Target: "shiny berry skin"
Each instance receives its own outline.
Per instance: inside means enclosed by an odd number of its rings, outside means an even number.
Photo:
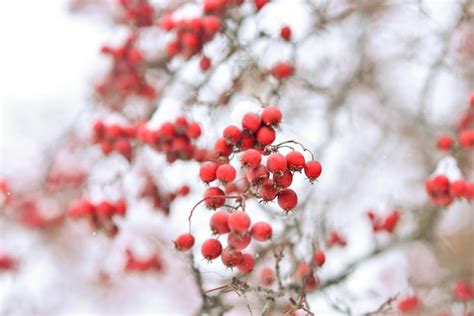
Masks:
[[[240,250],[244,249],[250,244],[251,240],[251,235],[248,233],[240,234],[231,232],[228,236],[227,241],[229,246],[235,249]]]
[[[260,129],[261,125],[261,119],[260,115],[250,112],[245,114],[242,120],[242,126],[243,128],[252,132],[255,133]]]
[[[264,108],[261,115],[264,125],[269,126],[273,126],[277,125],[281,122],[282,118],[282,114],[279,108],[278,108],[274,106],[269,106]]]
[[[267,167],[268,171],[274,174],[278,174],[281,175],[287,168],[287,161],[285,157],[279,153],[273,153],[268,157],[267,162]]]
[[[205,33],[209,36],[213,35],[217,32],[218,32],[221,26],[221,21],[219,17],[212,15],[208,15],[203,18],[202,22]]]
[[[228,144],[225,138],[220,138],[218,139],[217,139],[214,146],[214,150],[219,154],[224,156],[228,156],[232,153],[233,149],[233,146],[230,144]]]
[[[454,140],[450,137],[445,135],[443,135],[439,137],[437,141],[437,146],[438,150],[443,151],[447,151],[451,150],[454,144]]]
[[[292,210],[296,207],[298,199],[296,193],[291,189],[286,189],[281,191],[278,195],[278,203],[281,208],[285,211],[287,212]]]
[[[254,258],[252,255],[248,254],[243,254],[243,259],[241,263],[237,266],[239,270],[242,274],[247,274],[253,271],[254,268],[256,263]]]
[[[204,72],[208,70],[210,68],[211,64],[211,60],[206,56],[202,56],[199,63],[200,69]]]
[[[275,280],[275,276],[273,270],[273,269],[266,267],[264,268],[263,268],[259,271],[260,279],[263,285],[268,286],[272,285],[272,284]]]
[[[210,226],[213,233],[214,234],[224,234],[230,232],[230,229],[228,225],[228,220],[229,214],[228,212],[223,210],[218,210],[220,211],[217,211],[211,216],[210,221]]]
[[[201,253],[204,258],[208,260],[212,260],[215,259],[221,255],[222,251],[222,246],[220,242],[216,239],[208,239],[202,244],[201,249]]]
[[[242,155],[240,160],[242,165],[246,167],[253,168],[255,168],[260,165],[262,157],[260,152],[254,149],[247,149]]]
[[[215,209],[220,207],[224,205],[225,203],[225,194],[220,188],[216,187],[209,187],[204,193],[204,197],[205,201],[204,202],[207,207],[211,209]]]
[[[273,176],[273,180],[276,186],[280,187],[281,188],[287,188],[291,185],[293,178],[293,174],[288,170],[287,170],[280,175],[278,174],[274,174]]]
[[[251,235],[253,239],[263,242],[269,240],[272,236],[272,227],[266,222],[257,222],[252,226],[251,231]]]
[[[274,183],[272,180],[268,180],[262,184],[258,187],[258,191],[260,198],[264,201],[270,201],[274,200],[277,196],[278,195],[278,191],[275,187]]]
[[[291,36],[291,28],[289,26],[285,26],[281,28],[280,33],[280,37],[285,40],[287,41],[290,40]]]
[[[207,183],[214,181],[216,178],[216,172],[219,166],[217,163],[211,162],[208,161],[201,164],[199,174],[200,179],[204,182]]]
[[[453,294],[455,298],[455,299],[460,301],[465,302],[471,299],[471,293],[473,289],[471,289],[471,287],[469,283],[465,281],[457,281],[453,289]]]
[[[238,250],[231,248],[226,247],[222,252],[221,257],[222,262],[225,266],[231,268],[236,266],[242,263],[244,259],[243,254]]]
[[[275,130],[273,128],[269,127],[263,126],[258,131],[256,136],[257,142],[264,146],[267,146],[271,144],[275,140],[276,136]]]
[[[286,155],[287,165],[288,170],[293,171],[300,171],[304,168],[305,164],[305,159],[303,155],[300,152],[296,151],[291,151]]]
[[[230,144],[237,144],[242,138],[242,132],[237,126],[233,125],[230,125],[226,127],[223,132],[223,136],[227,141]]]
[[[318,161],[313,160],[306,162],[304,169],[305,175],[310,179],[308,180],[313,181],[316,179],[320,176],[322,172],[322,168],[321,164]]]
[[[243,234],[244,233],[249,229],[251,222],[250,218],[246,212],[240,211],[235,211],[229,215],[228,222],[229,227],[231,231],[239,234]]]
[[[195,242],[195,239],[193,235],[191,234],[181,234],[174,242],[175,246],[178,251],[186,251],[192,248]]]
[[[236,177],[236,171],[234,167],[229,164],[223,164],[218,167],[216,172],[216,176],[218,180],[222,181],[224,183],[232,182]]]
[[[324,252],[322,251],[317,251],[313,256],[313,261],[317,266],[322,267],[324,264],[326,260],[326,257]]]

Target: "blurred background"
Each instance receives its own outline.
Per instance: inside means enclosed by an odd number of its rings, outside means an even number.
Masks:
[[[442,133],[456,137],[458,122],[469,107],[469,93],[474,90],[474,2],[451,0],[272,1],[257,11],[252,0],[226,15],[230,35],[220,34],[202,49],[213,62],[213,71],[205,75],[199,68],[199,57],[175,58],[163,65],[166,46],[173,36],[158,27],[158,21],[170,8],[177,18],[202,16],[202,1],[151,1],[157,16],[152,26],[141,28],[138,44],[147,62],[146,78],[157,91],[157,99],[128,98],[119,110],[99,95],[96,88],[110,70],[112,59],[100,52],[103,45],[120,46],[135,27],[124,21],[124,9],[114,0],[0,1],[0,145],[0,175],[7,179],[12,192],[33,203],[48,219],[63,213],[73,201],[86,196],[93,199],[125,197],[127,201],[127,217],[118,221],[120,232],[113,239],[91,229],[86,223],[67,219],[60,226],[35,228],[14,216],[16,210],[3,204],[0,227],[0,252],[16,258],[15,270],[0,272],[0,314],[5,315],[135,315],[140,314],[181,315],[204,314],[200,290],[193,267],[201,272],[204,290],[221,286],[238,274],[218,262],[207,264],[195,248],[195,261],[175,251],[171,241],[187,228],[187,217],[192,206],[200,199],[205,186],[198,178],[199,163],[184,161],[169,164],[164,156],[146,147],[131,164],[118,154],[105,155],[91,141],[91,126],[98,118],[114,122],[138,122],[149,116],[148,125],[156,127],[183,114],[200,123],[203,132],[197,144],[210,149],[224,128],[231,123],[239,126],[244,112],[258,110],[262,101],[278,105],[285,116],[276,141],[296,139],[312,150],[323,165],[323,176],[311,187],[303,177],[295,177],[293,186],[305,203],[293,214],[286,216],[274,205],[249,201],[253,221],[267,220],[273,224],[275,241],[285,234],[289,225],[298,222],[302,230],[295,251],[303,260],[310,260],[309,250],[314,242],[327,251],[327,263],[317,274],[322,284],[336,282],[307,296],[308,303],[315,315],[364,314],[407,295],[419,295],[426,308],[420,314],[433,315],[444,310],[458,316],[473,309],[472,300],[466,304],[452,299],[451,290],[456,280],[472,280],[474,271],[474,217],[472,201],[459,200],[442,209],[433,206],[424,189],[425,179],[443,173],[451,180],[474,181],[473,151],[444,153],[436,150],[436,140]],[[171,203],[168,216],[139,196],[145,172],[168,193],[188,184],[191,193]],[[57,156],[61,168],[80,170],[87,179],[78,192],[50,194],[43,188]],[[122,271],[129,247],[142,256],[158,251],[163,262],[162,272],[132,274]],[[264,300],[250,293],[241,297],[232,292],[222,295],[221,306],[232,305],[226,315],[248,315],[247,303],[259,314]],[[366,214],[369,209],[383,216],[397,209],[401,216],[395,234],[375,235]],[[291,61],[296,73],[285,82],[261,75],[279,61]],[[210,236],[207,211],[199,208],[193,222],[196,239],[201,241]],[[331,249],[325,242],[330,231],[339,231],[347,240],[347,247]],[[286,43],[278,35],[284,25],[291,25],[293,39]],[[292,263],[283,261],[284,280],[292,280]],[[272,255],[260,258],[257,268],[275,265]],[[258,283],[256,274],[248,279]]]

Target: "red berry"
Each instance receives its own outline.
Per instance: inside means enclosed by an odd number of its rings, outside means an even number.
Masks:
[[[275,130],[271,127],[263,126],[258,131],[256,136],[257,142],[264,146],[270,145],[275,140],[276,136]]]
[[[464,194],[464,198],[470,201],[474,199],[474,183],[466,183],[466,188]]]
[[[286,211],[290,211],[296,207],[297,203],[297,194],[291,189],[284,189],[279,193],[278,198],[278,203],[281,208]]]
[[[252,226],[251,231],[252,238],[258,241],[264,242],[265,241],[269,240],[272,236],[272,227],[266,222],[257,222]]]
[[[208,57],[204,56],[202,56],[200,60],[199,66],[203,72],[207,71],[210,67],[211,65],[211,61]]]
[[[215,209],[220,207],[224,205],[225,203],[225,194],[220,188],[216,187],[209,187],[204,193],[204,197],[205,201],[204,202],[207,207],[211,209]]]
[[[115,210],[113,205],[107,201],[101,201],[96,207],[96,211],[98,216],[108,217],[112,216]]]
[[[220,138],[216,140],[215,144],[214,149],[216,152],[217,153],[224,156],[228,156],[232,153],[233,149],[233,146],[230,144],[228,144],[225,138]]]
[[[236,126],[234,125],[230,125],[226,127],[223,132],[223,136],[227,141],[228,143],[232,144],[236,144],[240,141],[242,137],[242,133],[240,129]]]
[[[175,246],[178,251],[186,251],[192,248],[195,242],[195,239],[193,235],[191,234],[181,234],[174,242]]]
[[[202,21],[204,30],[206,35],[206,36],[211,37],[219,30],[221,26],[221,22],[219,17],[213,15],[209,15],[204,17]]]
[[[247,132],[242,134],[242,137],[238,145],[241,150],[247,150],[253,148],[255,145],[255,139],[251,133],[250,133]]]
[[[251,222],[250,218],[246,212],[240,211],[235,211],[229,215],[228,222],[229,227],[231,231],[239,234],[243,234],[244,233],[249,229]]]
[[[293,178],[293,174],[288,170],[287,170],[280,175],[278,174],[274,174],[273,177],[274,184],[281,188],[287,188],[291,185]]]
[[[265,107],[262,113],[262,120],[265,125],[270,126],[277,125],[281,122],[282,118],[282,114],[279,108],[278,108],[274,106],[267,106],[269,107]]]
[[[279,153],[273,153],[268,157],[267,162],[267,167],[268,171],[274,174],[279,174],[279,175],[283,174],[284,171],[286,171],[287,165],[287,161],[285,157]]]
[[[437,141],[437,146],[438,150],[443,151],[448,151],[453,148],[452,147],[454,143],[453,139],[451,137],[444,135],[443,135],[439,137]]]
[[[290,151],[286,156],[287,164],[287,168],[291,171],[300,171],[304,168],[305,164],[305,159],[304,157],[300,152],[296,151]]]
[[[466,150],[474,149],[474,130],[470,129],[472,130],[464,130],[460,133],[459,138],[459,142],[461,147]]]
[[[239,271],[244,274],[250,273],[254,268],[256,263],[254,258],[252,255],[248,254],[243,254],[243,259],[242,261],[238,266]]]
[[[322,172],[322,168],[321,164],[317,161],[313,160],[306,162],[304,169],[305,175],[311,180],[309,181],[313,181],[316,179],[320,176]]]
[[[306,262],[302,262],[298,264],[296,271],[295,278],[298,283],[302,283],[302,282],[310,277],[313,273],[313,268]]]
[[[294,70],[293,66],[290,64],[286,62],[280,62],[276,64],[270,69],[270,74],[277,79],[281,80],[287,78],[293,74]]]
[[[464,281],[457,281],[455,285],[453,292],[454,296],[457,300],[465,302],[471,299],[471,288],[468,282]]]
[[[285,26],[281,28],[280,33],[281,38],[283,38],[283,39],[288,41],[290,39],[291,35],[291,28],[289,26]]]
[[[247,149],[242,155],[240,160],[242,165],[243,166],[248,167],[253,169],[260,165],[261,161],[261,153],[258,151],[254,149]]]
[[[247,180],[254,185],[257,185],[263,183],[267,181],[269,177],[269,173],[267,169],[263,166],[261,165],[256,168],[248,170],[247,175]]]
[[[223,210],[219,210],[212,215],[210,219],[210,226],[213,233],[214,234],[224,234],[230,232],[230,229],[228,225],[228,220],[229,214],[228,212]]]
[[[204,258],[208,259],[206,260],[211,260],[215,259],[221,255],[222,251],[222,246],[220,242],[216,239],[208,239],[202,244],[201,248],[201,252]]]
[[[466,190],[466,185],[465,181],[461,180],[457,180],[457,181],[452,182],[450,186],[450,192],[451,196],[456,197],[462,197],[464,194]]]
[[[411,312],[420,307],[421,303],[417,296],[410,296],[403,299],[398,302],[398,308],[401,312],[406,313]]]
[[[324,265],[326,258],[325,253],[322,251],[317,251],[313,256],[313,261],[316,265],[320,267]]]
[[[123,217],[125,216],[127,207],[126,202],[126,201],[122,199],[118,201],[117,202],[115,205],[115,213],[120,216]]]
[[[261,199],[265,201],[271,201],[275,199],[278,193],[278,191],[275,187],[275,185],[273,181],[272,180],[268,180],[262,184],[258,187],[258,192]]]
[[[216,172],[216,176],[218,180],[222,181],[224,183],[232,182],[236,177],[236,171],[234,167],[229,164],[223,164],[218,167]]]
[[[240,250],[244,249],[249,245],[251,241],[251,237],[249,233],[240,234],[238,233],[230,233],[228,236],[227,241],[229,246],[236,249]]]
[[[201,128],[199,124],[195,122],[193,122],[189,124],[187,131],[187,136],[192,139],[194,139],[199,138],[199,137],[201,134]]]
[[[204,182],[207,183],[214,181],[216,178],[216,172],[219,166],[216,163],[207,161],[201,164],[199,174],[200,179]]]
[[[222,251],[221,258],[224,265],[231,268],[236,266],[242,263],[244,259],[243,254],[238,250],[231,248],[226,248]]]
[[[392,233],[399,220],[400,216],[398,212],[399,211],[394,211],[386,217],[385,218],[382,225],[383,229],[387,230],[386,231]]]
[[[258,114],[250,112],[245,114],[242,120],[242,126],[243,128],[252,132],[255,133],[260,129],[261,125],[261,118]]]
[[[254,0],[254,1],[257,11],[264,7],[269,1],[270,0]]]
[[[274,281],[275,280],[275,276],[272,268],[264,267],[259,271],[260,277],[262,284],[266,286],[270,286]]]

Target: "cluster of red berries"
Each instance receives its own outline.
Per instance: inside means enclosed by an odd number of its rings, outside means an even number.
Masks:
[[[124,44],[117,48],[106,46],[102,46],[101,52],[112,57],[113,61],[112,67],[101,83],[96,86],[96,91],[113,109],[120,109],[124,102],[129,96],[136,95],[148,99],[154,99],[156,96],[156,91],[147,81],[145,77],[146,67],[142,53],[135,45],[137,39],[135,35],[131,35],[126,40]]]
[[[261,242],[268,241],[272,236],[272,227],[266,222],[258,222],[251,225],[251,220],[246,212],[238,210],[231,212],[224,210],[218,210],[210,217],[210,228],[213,234],[218,235],[223,235],[227,234],[227,247],[223,248],[221,241],[215,238],[211,238],[204,241],[201,247],[201,253],[204,258],[208,260],[214,260],[220,256],[224,265],[230,268],[237,267],[241,273],[248,273],[252,271],[255,265],[255,261],[254,256],[241,252],[250,245],[251,239]],[[183,234],[174,241],[176,248],[180,251],[186,251],[192,248],[195,242],[194,237],[190,234]]]
[[[87,199],[83,199],[74,204],[69,208],[68,213],[69,216],[74,219],[79,218],[86,218],[91,226],[93,230],[103,229],[108,236],[113,237],[118,233],[118,226],[114,223],[113,218],[115,216],[125,217],[127,207],[124,200],[120,200],[114,203],[104,200],[98,203],[94,204]]]
[[[382,218],[377,215],[372,211],[368,211],[367,214],[368,217],[371,222],[372,226],[374,232],[387,231],[385,232],[391,233],[393,232],[398,222],[399,222],[400,216],[399,212],[397,210],[393,210],[393,211],[384,217]]]
[[[175,31],[175,38],[166,45],[166,52],[169,58],[172,58],[179,54],[186,59],[188,59],[197,54],[200,53],[204,45],[212,40],[221,27],[221,19],[215,15],[209,15],[202,17],[198,17],[190,19],[181,19],[177,20],[173,18],[171,14],[165,14],[161,19],[159,23],[161,28],[167,31]]]
[[[125,11],[125,19],[129,22],[138,27],[144,27],[153,25],[154,15],[154,11],[153,7],[149,4],[147,0],[118,0],[121,5]]]
[[[278,107],[268,106],[263,110],[261,115],[254,113],[246,113],[242,120],[242,129],[234,125],[230,125],[225,128],[221,138],[217,139],[214,147],[217,157],[215,161],[205,162],[201,166],[199,175],[202,181],[208,184],[216,180],[220,181],[218,185],[209,187],[204,193],[204,202],[208,208],[213,209],[221,207],[225,204],[225,194],[231,194],[246,195],[246,197],[254,196],[265,202],[277,199],[280,207],[286,212],[293,210],[297,204],[297,194],[289,188],[292,183],[294,173],[303,171],[310,181],[316,180],[322,172],[321,164],[314,160],[305,161],[305,157],[300,152],[293,150],[285,156],[278,152],[280,146],[271,146],[276,137],[275,127],[281,122],[282,114]],[[243,176],[239,181],[234,181],[237,176],[237,171],[229,162],[231,154],[243,151],[240,160]],[[264,156],[268,156],[265,164],[261,164]]]
[[[450,181],[446,176],[442,175],[438,175],[429,179],[425,183],[425,189],[431,199],[433,204],[441,206],[447,206],[453,202],[455,198],[461,199],[463,198],[469,201],[474,200],[474,183],[462,180]]]
[[[199,150],[192,142],[201,136],[201,128],[199,124],[195,122],[189,122],[184,116],[180,116],[173,122],[165,122],[157,129],[151,129],[145,125],[140,126],[137,131],[137,137],[140,142],[149,146],[155,150],[166,154],[167,161],[171,163],[177,160],[189,160],[194,159],[199,161],[202,159],[206,159],[208,155],[206,151]]]
[[[164,215],[169,215],[170,211],[171,203],[178,197],[183,197],[187,195],[190,191],[190,186],[184,185],[179,188],[174,192],[164,192],[164,190],[158,186],[156,182],[150,177],[146,179],[145,184],[139,194],[139,197],[151,200],[155,209],[158,209],[162,211]]]
[[[113,152],[118,152],[130,162],[132,158],[132,142],[136,135],[136,128],[131,125],[121,125],[116,123],[106,124],[102,121],[94,122],[92,138],[93,143],[100,144],[102,152],[106,155],[108,155]]]
[[[279,62],[272,66],[273,67],[269,70],[269,74],[275,78],[279,80],[287,79],[289,77],[294,74],[294,68],[292,64],[288,62]]]
[[[408,296],[398,301],[398,310],[403,313],[409,313],[413,312],[418,309],[422,306],[422,303],[420,299],[415,295],[411,295],[413,296]]]
[[[463,302],[466,302],[470,300],[474,300],[474,286],[467,281],[463,280],[460,280],[455,283],[453,290],[453,294],[455,298],[456,299]]]
[[[124,268],[125,272],[138,272],[155,271],[159,272],[163,269],[163,265],[162,260],[158,253],[150,255],[147,259],[140,259],[136,257],[130,249],[126,249],[126,255],[127,259]]]

